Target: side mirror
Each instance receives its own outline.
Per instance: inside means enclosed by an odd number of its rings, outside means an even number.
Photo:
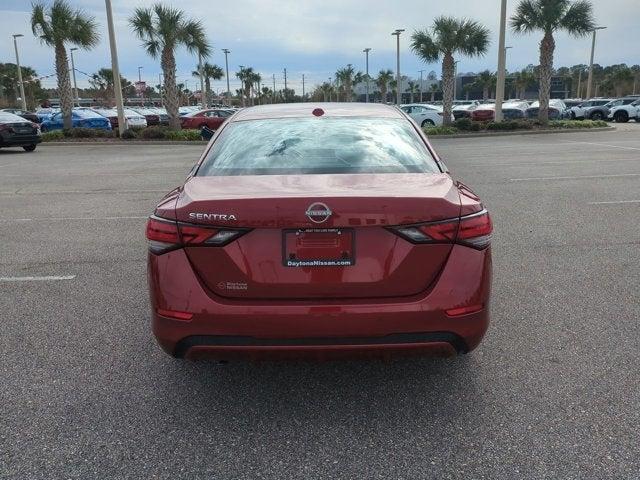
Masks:
[[[213,136],[215,132],[207,127],[205,125],[201,130],[201,136],[203,140],[209,141]]]

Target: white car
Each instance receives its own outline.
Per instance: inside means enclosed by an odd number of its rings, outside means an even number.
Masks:
[[[605,99],[598,98],[585,101],[576,106],[570,108],[571,119],[583,119],[588,116],[588,112],[592,107],[603,106],[610,102],[613,99]]]
[[[409,104],[407,105],[401,105],[400,109],[409,115],[416,123],[422,127],[433,126],[439,126],[443,124],[443,119],[444,115],[442,107],[428,104]],[[451,121],[455,119],[453,115],[451,115]]]
[[[124,113],[127,123],[128,127],[147,127],[147,122],[145,117],[141,114],[129,108],[125,108]]]
[[[632,119],[640,123],[640,98],[631,103],[627,104],[618,105],[610,109],[610,112],[607,118],[616,122],[617,123],[625,123]]]

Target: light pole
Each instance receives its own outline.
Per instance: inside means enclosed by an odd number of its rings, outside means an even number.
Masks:
[[[508,50],[514,48],[511,46],[505,46],[505,70],[504,68],[505,77],[505,99],[509,100],[506,98],[508,95],[510,99],[510,95],[511,91],[510,89],[508,93],[506,90],[506,82],[508,70],[506,66],[507,64],[507,58]]]
[[[506,70],[505,72],[506,58],[505,40],[506,32],[506,20],[507,0],[501,0],[498,53],[498,65],[496,89],[495,117],[495,122],[499,122],[503,121],[502,104],[504,100]]]
[[[457,98],[457,64],[461,61],[455,61],[454,64],[454,87],[453,96],[454,102]]]
[[[426,70],[421,70],[419,71],[420,75],[420,103],[423,103],[423,74],[425,71]]]
[[[23,34],[15,34],[11,36],[13,36],[15,52],[17,69],[18,79],[20,89],[20,93],[22,102],[22,109],[26,111],[27,109],[26,100],[24,91],[24,87],[19,59],[19,56],[17,44],[17,38],[23,37]]]
[[[72,47],[74,48],[70,48],[70,52],[72,69],[72,75],[74,86],[74,104],[76,100],[78,104],[79,107],[80,105],[79,98],[76,79],[75,67],[74,60],[74,56],[73,52],[79,49],[76,47]]]
[[[330,88],[329,89],[329,102],[331,102],[331,90],[333,83],[332,77],[329,77],[328,79],[328,83]]]
[[[118,115],[118,123],[119,137],[126,129],[126,120],[124,114],[123,100],[118,61],[112,12],[111,0],[105,0],[110,47],[112,66],[112,70],[116,103],[116,107]]]
[[[595,27],[593,31],[592,44],[590,58],[589,75],[588,73],[587,89],[586,98],[587,100],[591,98],[591,93],[593,81],[593,67],[594,57],[596,38],[596,34],[597,30],[602,30],[608,27],[598,26],[600,27]]]
[[[401,33],[405,31],[404,29],[397,29],[390,35],[395,35],[397,38],[397,64],[396,87],[397,91],[396,100],[396,104],[399,105],[401,104],[401,85],[400,62],[400,37]]]
[[[204,82],[203,73],[202,56],[200,52],[199,51],[198,57],[199,61],[198,66],[198,70],[200,82],[201,94],[201,98],[202,108],[204,109],[208,108],[208,100],[205,93],[209,93],[204,91]]]
[[[142,102],[143,105],[144,103],[144,90],[142,90],[141,71],[143,68],[142,66],[138,66],[138,75],[139,79],[138,83],[138,87],[140,90],[140,95]]]
[[[369,103],[370,81],[369,76],[369,53],[371,50],[371,48],[365,48],[363,51],[365,54],[366,80],[366,103]]]
[[[222,49],[225,55],[226,76],[227,90],[227,105],[230,106],[231,99],[230,92],[229,74],[228,61],[228,55],[231,51],[225,48],[226,49]]]

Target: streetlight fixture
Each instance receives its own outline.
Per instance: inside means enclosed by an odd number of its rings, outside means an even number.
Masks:
[[[225,55],[226,76],[227,90],[227,104],[229,107],[231,103],[230,89],[229,76],[228,59],[228,55],[230,52],[230,50],[226,49],[222,49],[222,50]]]
[[[593,81],[593,67],[594,57],[596,38],[596,34],[597,30],[602,30],[608,28],[603,26],[599,26],[594,28],[593,32],[592,43],[590,58],[590,63],[588,77],[586,98],[587,100],[591,98],[591,93]]]
[[[118,115],[118,124],[119,136],[121,136],[126,129],[126,119],[124,113],[122,90],[120,78],[114,28],[112,11],[111,0],[105,0],[110,47],[112,66],[112,70],[116,103],[116,107]]]
[[[371,48],[366,48],[362,51],[365,53],[366,75],[366,103],[369,103],[370,82],[369,77],[369,53],[371,50]]]
[[[390,34],[397,37],[397,76],[396,81],[397,87],[396,85],[397,93],[396,104],[399,105],[401,104],[401,85],[400,62],[400,37],[401,33],[405,31],[404,29],[397,29]]]
[[[15,52],[17,69],[18,79],[20,89],[20,93],[22,102],[22,109],[26,111],[27,110],[26,99],[24,91],[24,86],[23,82],[21,69],[20,65],[18,49],[17,44],[17,38],[23,37],[23,34],[15,34],[11,36],[13,36]]]
[[[75,67],[74,60],[74,56],[73,52],[79,49],[76,47],[72,47],[74,48],[70,48],[70,52],[72,69],[72,75],[74,86],[74,104],[77,100],[78,106],[80,106],[79,98],[76,79]]]
[[[496,86],[496,93],[495,114],[494,118],[496,122],[501,122],[503,119],[502,104],[504,100],[506,70],[505,72],[506,58],[505,40],[506,32],[506,20],[507,0],[501,0],[498,54],[498,66]]]

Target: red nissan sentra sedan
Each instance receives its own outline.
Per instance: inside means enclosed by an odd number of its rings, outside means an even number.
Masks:
[[[477,346],[488,328],[491,275],[491,219],[477,196],[466,186],[453,180],[420,128],[397,108],[379,104],[335,103],[312,105],[302,103],[252,107],[237,112],[217,132],[183,184],[165,196],[149,219],[146,231],[149,245],[148,270],[154,333],[162,348],[175,357],[227,359],[241,357],[350,357],[363,355],[420,354],[450,355],[469,352]]]

